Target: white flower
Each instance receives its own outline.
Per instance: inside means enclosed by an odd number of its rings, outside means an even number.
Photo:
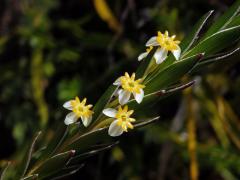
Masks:
[[[134,97],[137,102],[137,103],[141,103],[143,99],[144,95],[144,93],[143,89],[145,86],[139,83],[143,80],[141,79],[135,80],[135,73],[133,73],[131,77],[130,77],[128,73],[126,71],[125,76],[122,76],[116,80],[113,84],[116,85],[121,85],[122,90],[121,88],[118,92],[119,102],[122,105],[126,104],[129,100],[131,96],[132,93]]]
[[[92,108],[92,105],[86,105],[86,103],[87,99],[85,97],[82,102],[80,101],[78,97],[77,97],[73,100],[71,100],[64,103],[63,107],[67,109],[72,111],[71,113],[67,114],[66,119],[65,117],[64,123],[67,125],[74,123],[80,118],[81,118],[83,125],[86,127],[90,124],[92,120],[92,117],[93,111],[89,109]]]
[[[103,114],[104,114],[109,117],[114,118],[113,122],[111,123],[109,127],[108,132],[109,135],[114,137],[116,136],[120,136],[123,132],[127,132],[128,127],[129,128],[132,129],[134,128],[132,124],[131,123],[136,121],[135,119],[130,117],[133,113],[134,111],[132,110],[128,111],[128,107],[126,104],[123,109],[120,105],[118,109],[118,110],[112,108],[108,108],[103,110]]]
[[[163,34],[160,32],[158,32],[158,35],[151,38],[150,38],[146,44],[147,47],[150,47],[150,49],[147,49],[147,52],[140,54],[138,58],[139,61],[146,57],[151,50],[153,46],[160,46],[156,51],[154,55],[157,65],[158,64],[162,63],[167,57],[168,55],[168,51],[171,51],[176,59],[177,60],[180,58],[181,50],[178,44],[181,42],[179,41],[174,40],[176,36],[174,35],[170,37],[169,36],[168,31],[164,31],[166,32]]]

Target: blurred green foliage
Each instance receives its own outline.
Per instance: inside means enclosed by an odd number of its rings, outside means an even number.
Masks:
[[[233,2],[221,0],[203,1],[199,0],[195,1],[185,0],[180,2],[176,0],[148,1],[125,0],[107,1],[112,14],[119,21],[113,29],[95,10],[94,1],[83,0],[79,1],[47,0],[37,1],[25,0],[21,1],[11,0],[1,1],[0,26],[0,73],[0,115],[1,133],[0,138],[1,146],[0,155],[2,165],[5,159],[15,157],[24,150],[23,146],[32,139],[33,134],[40,129],[47,131],[50,138],[57,124],[62,123],[66,113],[62,107],[63,102],[76,96],[82,97],[87,96],[91,104],[95,103],[108,85],[125,71],[134,71],[138,63],[136,58],[143,49],[147,39],[159,30],[163,31],[167,29],[181,37],[188,33],[197,20],[210,9],[216,9],[216,16],[223,12]],[[85,167],[71,178],[94,179],[190,179],[189,168],[192,161],[188,148],[188,139],[190,131],[196,134],[197,145],[196,153],[199,172],[199,179],[217,179],[236,180],[240,178],[240,158],[239,154],[240,146],[240,122],[239,97],[240,79],[239,72],[240,68],[239,55],[216,65],[202,68],[198,73],[201,77],[190,94],[177,94],[148,109],[147,114],[161,114],[161,121],[154,126],[146,127],[134,134],[131,133],[120,138],[121,143],[111,151],[89,159]],[[189,117],[187,107],[188,96],[191,96],[191,102],[195,108],[192,116],[195,124],[195,132],[189,125]]]

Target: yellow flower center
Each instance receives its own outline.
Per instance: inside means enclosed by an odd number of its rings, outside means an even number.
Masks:
[[[121,84],[123,89],[132,93],[136,93],[139,94],[141,89],[143,89],[145,86],[139,83],[142,81],[141,79],[135,80],[135,73],[133,73],[131,77],[130,77],[128,73],[126,71],[125,76],[120,77]]]
[[[133,113],[134,111],[132,110],[128,111],[128,107],[126,104],[126,107],[125,105],[123,109],[121,106],[119,106],[118,111],[115,117],[116,117],[117,121],[117,125],[121,127],[123,130],[123,131],[127,132],[127,130],[128,128],[133,129],[133,125],[130,123],[135,122],[135,119],[130,117]]]
[[[71,103],[73,110],[71,110],[75,113],[77,117],[86,117],[86,118],[90,117],[93,113],[93,111],[89,109],[92,108],[92,105],[86,105],[86,103],[87,99],[85,97],[82,102],[80,101],[78,97],[76,97],[75,100],[72,100]]]
[[[174,40],[176,36],[174,35],[170,37],[169,36],[168,31],[165,31],[165,32],[163,35],[160,31],[158,32],[157,41],[161,47],[169,51],[173,51],[178,49],[179,48],[178,43],[179,45],[180,41]]]
[[[147,51],[146,52],[150,53],[149,52],[153,49],[153,46],[151,46],[145,50]]]

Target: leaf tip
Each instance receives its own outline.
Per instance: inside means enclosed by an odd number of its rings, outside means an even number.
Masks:
[[[208,12],[211,14],[215,11],[215,9],[214,11],[213,9]]]
[[[36,175],[33,175],[32,179],[33,177],[33,180],[37,180],[39,176],[39,174],[34,174]]]
[[[157,92],[156,96],[157,94],[157,96],[161,96],[165,94],[166,92],[166,90],[159,90],[161,91]]]
[[[72,157],[76,154],[76,150],[70,150],[70,154],[69,152],[70,156],[71,157]]]
[[[197,60],[201,60],[205,54],[206,53],[201,53],[197,55]]]

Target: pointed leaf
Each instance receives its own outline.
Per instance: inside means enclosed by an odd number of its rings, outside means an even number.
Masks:
[[[28,154],[26,154],[26,157],[21,161],[25,164],[24,165],[20,165],[20,170],[21,168],[20,173],[21,171],[21,177],[25,177],[24,176],[26,173],[28,169],[30,162],[32,158],[33,153],[35,146],[36,143],[38,139],[41,134],[41,130],[40,133],[39,131],[33,140],[30,147]],[[24,169],[21,169],[22,168]]]
[[[37,180],[38,178],[38,174],[32,174],[34,175],[30,175],[22,178],[19,180]]]
[[[114,143],[104,145],[103,147],[97,148],[88,152],[84,153],[82,153],[70,159],[69,163],[67,164],[70,165],[79,164],[79,163],[87,158],[102,152],[106,150],[110,149],[116,145],[118,144],[118,142],[114,142]]]
[[[133,131],[135,128],[139,128],[144,127],[150,124],[154,123],[159,120],[160,116],[152,118],[146,120],[138,121],[135,125],[134,123],[134,128]]]
[[[90,147],[95,144],[99,142],[104,141],[104,139],[108,138],[107,128],[103,128],[95,130],[94,130],[79,136],[79,137],[75,139],[67,146],[66,150],[71,149],[76,149],[78,153],[83,152]]]
[[[209,29],[204,36],[203,40],[204,39],[205,39],[212,35],[213,34],[219,31],[224,29],[230,24],[233,19],[240,11],[240,0],[237,0],[222,16],[215,21],[215,22]]]
[[[34,173],[39,175],[39,178],[44,178],[56,172],[65,167],[66,164],[70,158],[74,156],[75,152],[75,150],[71,150],[66,152],[58,154],[50,158],[43,162],[32,170],[31,169],[31,174]]]
[[[9,167],[11,163],[9,162],[8,161],[5,167],[4,167],[2,171],[0,176],[0,180],[6,180],[5,176],[6,172]]]
[[[235,26],[239,26],[240,24],[240,16],[239,15],[235,17],[234,17],[232,21],[231,20],[231,24],[230,22],[226,28],[234,27]]]
[[[159,90],[160,89],[166,88],[170,85],[178,81],[179,79],[190,71],[202,57],[204,55],[202,54],[198,54],[182,60],[181,61],[177,61],[163,70],[158,73],[151,81],[147,83],[145,89],[144,88],[145,94],[149,94]]]
[[[203,16],[196,24],[193,28],[193,29],[181,43],[180,45],[182,52],[183,55],[187,50],[189,50],[195,41],[199,38],[199,34],[203,28],[204,26],[207,22],[214,11],[212,11],[214,10],[210,11]]]
[[[175,62],[174,56],[171,54],[173,53],[171,53],[164,62],[163,62],[157,66],[153,72],[150,72],[144,80],[144,83],[151,81],[151,79],[152,79],[161,71],[169,66]]]
[[[42,160],[49,157],[53,154],[54,154],[58,147],[61,145],[68,133],[68,126],[67,126],[63,123],[61,123],[58,127],[54,134],[53,138],[50,141],[47,147],[43,152],[39,159]]]
[[[239,53],[240,49],[240,47],[237,48],[229,52],[222,53],[218,55],[216,55],[200,62],[196,67],[197,68],[208,65],[212,63],[218,62],[224,60],[233,55],[237,53]]]
[[[84,164],[80,164],[82,165],[73,166],[64,168],[52,175],[47,177],[48,178],[44,178],[44,180],[49,180],[47,179],[56,180],[61,180],[66,178],[67,177],[72,175],[76,173],[82,168],[84,167]]]
[[[154,102],[156,103],[158,101],[163,98],[180,91],[185,89],[193,85],[195,81],[190,81],[188,83],[173,87],[166,90],[161,90],[145,95],[141,104],[139,104],[133,99],[128,102],[128,105],[130,109],[135,109],[133,110],[139,109],[143,107],[144,108],[150,105]]]
[[[236,26],[218,32],[214,34],[202,41],[197,45],[189,51],[185,53],[183,57],[188,57],[201,52],[205,52],[205,56],[218,52],[227,47],[235,41],[240,37],[240,26]]]

